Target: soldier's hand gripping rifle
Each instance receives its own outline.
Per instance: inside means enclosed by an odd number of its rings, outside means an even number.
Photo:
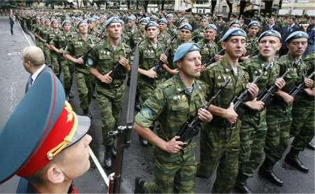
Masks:
[[[216,55],[220,55],[224,54],[225,50],[226,49],[222,49],[217,53],[205,63],[205,68],[209,66],[210,65],[215,62],[215,57]]]
[[[289,93],[292,97],[294,97],[300,92],[302,92],[305,87],[304,80],[297,86],[294,86]],[[315,75],[315,71],[314,71],[306,78],[310,79]]]
[[[114,172],[109,176],[110,182],[108,193],[120,193],[121,179],[122,170],[123,162],[123,154],[124,150],[130,146],[130,139],[131,131],[133,130],[134,116],[135,110],[134,112],[135,105],[134,107],[136,95],[137,81],[138,76],[139,56],[139,51],[138,46],[136,46],[134,58],[131,73],[131,77],[129,91],[129,97],[124,99],[128,101],[128,103],[123,103],[125,107],[124,108],[125,112],[123,112],[122,118],[126,118],[126,122],[119,126],[116,131],[109,132],[109,136],[117,137],[117,154],[114,163]]]
[[[124,79],[125,77],[125,71],[122,65],[118,62],[112,69],[109,75],[113,80],[116,79]],[[129,58],[134,53],[136,49],[140,44],[140,43],[144,41],[146,39],[142,39],[142,40],[138,42],[136,46],[128,53],[127,52],[126,58]]]
[[[153,68],[153,69],[159,76],[163,71],[163,67],[161,66],[165,63],[159,59],[159,61],[155,63],[154,67]],[[163,53],[163,54],[168,55],[169,52],[173,43],[177,40],[177,36],[175,34],[170,40],[167,47],[165,49]]]
[[[270,87],[267,89],[265,88],[260,94],[257,98],[257,101],[261,101],[265,103],[265,104],[267,107],[270,103],[273,97],[274,93],[278,88],[275,83],[274,85]],[[289,68],[278,78],[280,78],[284,79],[287,75],[292,69],[293,68]]]
[[[177,141],[187,142],[189,141],[198,134],[200,129],[200,125],[202,121],[199,118],[197,114],[192,120],[186,121],[182,128],[179,131],[179,132],[175,135],[180,137]],[[223,85],[221,85],[220,89],[217,91],[215,95],[211,97],[210,101],[203,107],[204,109],[208,110],[210,106],[212,103],[221,92],[227,85],[230,81],[230,79],[227,79]]]
[[[233,105],[234,103],[234,108],[235,112],[239,114],[240,116],[241,114],[241,106],[247,99],[248,101],[249,95],[248,89],[245,89],[241,94],[235,97],[232,101]],[[272,63],[269,64],[265,67],[264,67],[259,76],[254,79],[252,83],[256,84],[261,78],[265,73],[266,72],[272,67]]]

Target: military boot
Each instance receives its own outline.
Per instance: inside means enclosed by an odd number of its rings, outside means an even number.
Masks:
[[[285,158],[285,162],[286,162],[295,168],[305,173],[307,173],[309,170],[309,168],[303,165],[303,164],[300,160],[298,156],[299,152],[300,151],[292,147],[290,151],[286,156]]]
[[[147,147],[148,145],[148,141],[144,139],[139,135],[139,140],[141,144],[143,147]]]
[[[247,176],[241,173],[239,173],[235,186],[235,190],[239,193],[246,193],[250,194],[252,193],[250,189],[247,187],[247,183],[246,182],[248,178]]]
[[[113,157],[112,150],[112,146],[106,146],[105,149],[104,164],[104,168],[107,169],[111,169],[113,165]]]
[[[142,179],[138,177],[135,179],[135,188],[134,192],[135,194],[140,193],[145,193],[144,188],[145,181]]]
[[[274,173],[272,169],[273,169],[273,164],[266,158],[264,162],[259,169],[258,173],[263,177],[276,185],[281,186],[283,186],[283,181]]]

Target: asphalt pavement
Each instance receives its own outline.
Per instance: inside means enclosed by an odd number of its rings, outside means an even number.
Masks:
[[[26,81],[29,75],[23,68],[21,57],[21,52],[23,48],[33,43],[30,36],[24,34],[20,26],[16,23],[14,27],[14,35],[10,35],[10,27],[8,17],[0,17],[0,57],[1,61],[0,70],[0,133],[7,120],[20,100],[23,98]],[[315,193],[314,182],[314,151],[306,149],[299,155],[304,164],[310,168],[309,173],[305,174],[296,170],[284,163],[283,158],[274,168],[275,173],[283,179],[284,183],[283,187],[276,186],[266,181],[256,173],[254,178],[248,180],[248,185],[254,193]],[[129,148],[125,152],[124,158],[121,191],[125,193],[133,193],[134,187],[134,180],[138,175],[148,181],[154,180],[152,147],[143,148],[138,141],[138,136],[132,131],[131,139],[132,141]],[[75,184],[81,193],[107,193],[107,187],[96,168],[91,168],[86,174],[74,181]],[[99,111],[95,99],[93,99],[90,109],[93,116],[92,123],[89,133],[93,138],[91,146],[101,163],[104,155],[101,147],[101,124]],[[196,193],[210,193],[216,175],[208,179],[202,179],[196,178]],[[0,186],[0,193],[14,193],[16,189],[19,178],[15,176]],[[71,92],[76,96],[70,102],[78,114],[82,113],[79,104],[77,89],[76,89],[75,82]],[[199,145],[196,151],[197,159],[199,159]],[[126,118],[121,118],[122,121]]]

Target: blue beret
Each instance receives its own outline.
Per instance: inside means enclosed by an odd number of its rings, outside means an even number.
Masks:
[[[96,22],[96,18],[95,17],[91,17],[88,19],[88,23]]]
[[[273,36],[279,38],[281,41],[281,35],[278,31],[274,30],[268,30],[264,32],[259,36],[258,41],[260,41],[263,37],[268,36]]]
[[[147,28],[151,27],[155,27],[159,28],[159,25],[155,22],[150,21],[150,22],[146,24],[145,29],[146,31],[147,29]]]
[[[50,21],[53,23],[58,22],[60,21],[56,18],[55,18]]]
[[[220,41],[220,42],[224,42],[228,40],[231,36],[241,36],[246,37],[247,35],[245,31],[241,29],[237,28],[232,28],[234,29],[229,29],[224,35]]]
[[[145,23],[145,24],[149,23],[149,20],[147,18],[143,18],[139,20],[139,23]]]
[[[292,33],[286,38],[285,42],[288,42],[292,39],[304,38],[308,39],[309,37],[307,33],[302,31],[296,31]]]
[[[248,28],[250,28],[252,26],[256,26],[260,28],[261,27],[259,22],[257,21],[253,21],[248,24]]]
[[[192,26],[191,25],[187,23],[188,24],[184,24],[179,27],[180,31],[182,29],[184,29],[192,31]]]
[[[196,43],[184,43],[180,45],[177,49],[174,56],[173,62],[175,63],[180,60],[189,52],[195,51],[199,51],[200,49],[198,44]]]
[[[151,15],[150,17],[150,21],[155,20],[157,20],[158,19],[156,15]]]
[[[217,31],[217,29],[216,25],[212,24],[208,24],[205,28],[205,30],[209,29],[213,29]]]
[[[162,18],[158,20],[158,24],[162,24],[161,23],[167,24],[167,20],[164,18]]]
[[[173,14],[168,14],[167,13],[166,18],[173,18]]]
[[[208,17],[204,16],[202,16],[199,21],[204,20],[202,19],[206,19],[208,22]]]
[[[94,16],[95,19],[98,20],[101,18],[98,16]]]
[[[136,19],[137,18],[133,15],[131,15],[127,17],[128,21],[132,21]]]
[[[80,20],[77,25],[77,27],[78,29],[80,25],[84,23],[88,24],[87,23],[87,20]]]
[[[234,20],[229,23],[229,27],[235,24],[241,25],[239,21],[240,20]]]
[[[187,18],[183,17],[184,18],[181,18],[179,23],[185,22],[184,21],[188,23],[189,22]]]
[[[65,20],[62,22],[62,26],[63,26],[67,23],[71,24],[70,20]]]
[[[112,17],[106,21],[105,25],[106,29],[111,23],[118,23],[122,24],[122,20],[121,20],[117,17]]]

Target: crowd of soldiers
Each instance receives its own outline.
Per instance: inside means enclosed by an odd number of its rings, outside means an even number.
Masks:
[[[17,10],[16,15],[25,30],[34,33],[36,45],[45,52],[45,64],[52,68],[56,76],[64,75],[63,83],[67,99],[73,98],[71,91],[73,80],[77,83],[81,109],[84,115],[90,116],[89,105],[94,94],[98,103],[102,124],[103,144],[105,148],[104,168],[111,169],[116,152],[113,139],[107,133],[116,129],[122,111],[123,95],[133,59],[133,48],[139,47],[139,75],[137,91],[137,101],[140,109],[135,120],[135,129],[143,146],[148,146],[148,141],[154,145],[154,159],[155,183],[148,183],[140,178],[136,178],[135,193],[162,193],[171,192],[189,193],[194,192],[195,177],[209,178],[217,167],[217,173],[212,193],[230,193],[234,188],[239,192],[251,193],[246,183],[260,164],[259,174],[276,185],[283,186],[283,181],[273,171],[273,167],[282,157],[289,144],[290,137],[294,137],[290,151],[285,158],[286,162],[301,171],[307,173],[309,169],[300,161],[298,155],[311,141],[314,135],[314,73],[314,45],[315,19],[303,17],[297,19],[291,16],[262,18],[256,17],[249,19],[232,14],[228,21],[224,21],[221,14],[214,16],[179,12],[175,13],[160,12],[155,14],[108,11],[104,12],[92,11],[75,11],[68,13],[61,11],[51,11]],[[196,145],[196,138],[186,142],[177,141],[177,132],[185,122],[197,114],[206,123],[201,124],[200,145],[200,161],[197,166],[194,152]],[[220,90],[220,94],[214,100],[208,110],[200,109]],[[245,91],[247,97],[241,100],[241,106],[236,108],[237,97]],[[291,93],[297,85],[302,85],[297,93]],[[193,70],[186,66],[197,66]],[[229,83],[222,89],[224,82]]]

